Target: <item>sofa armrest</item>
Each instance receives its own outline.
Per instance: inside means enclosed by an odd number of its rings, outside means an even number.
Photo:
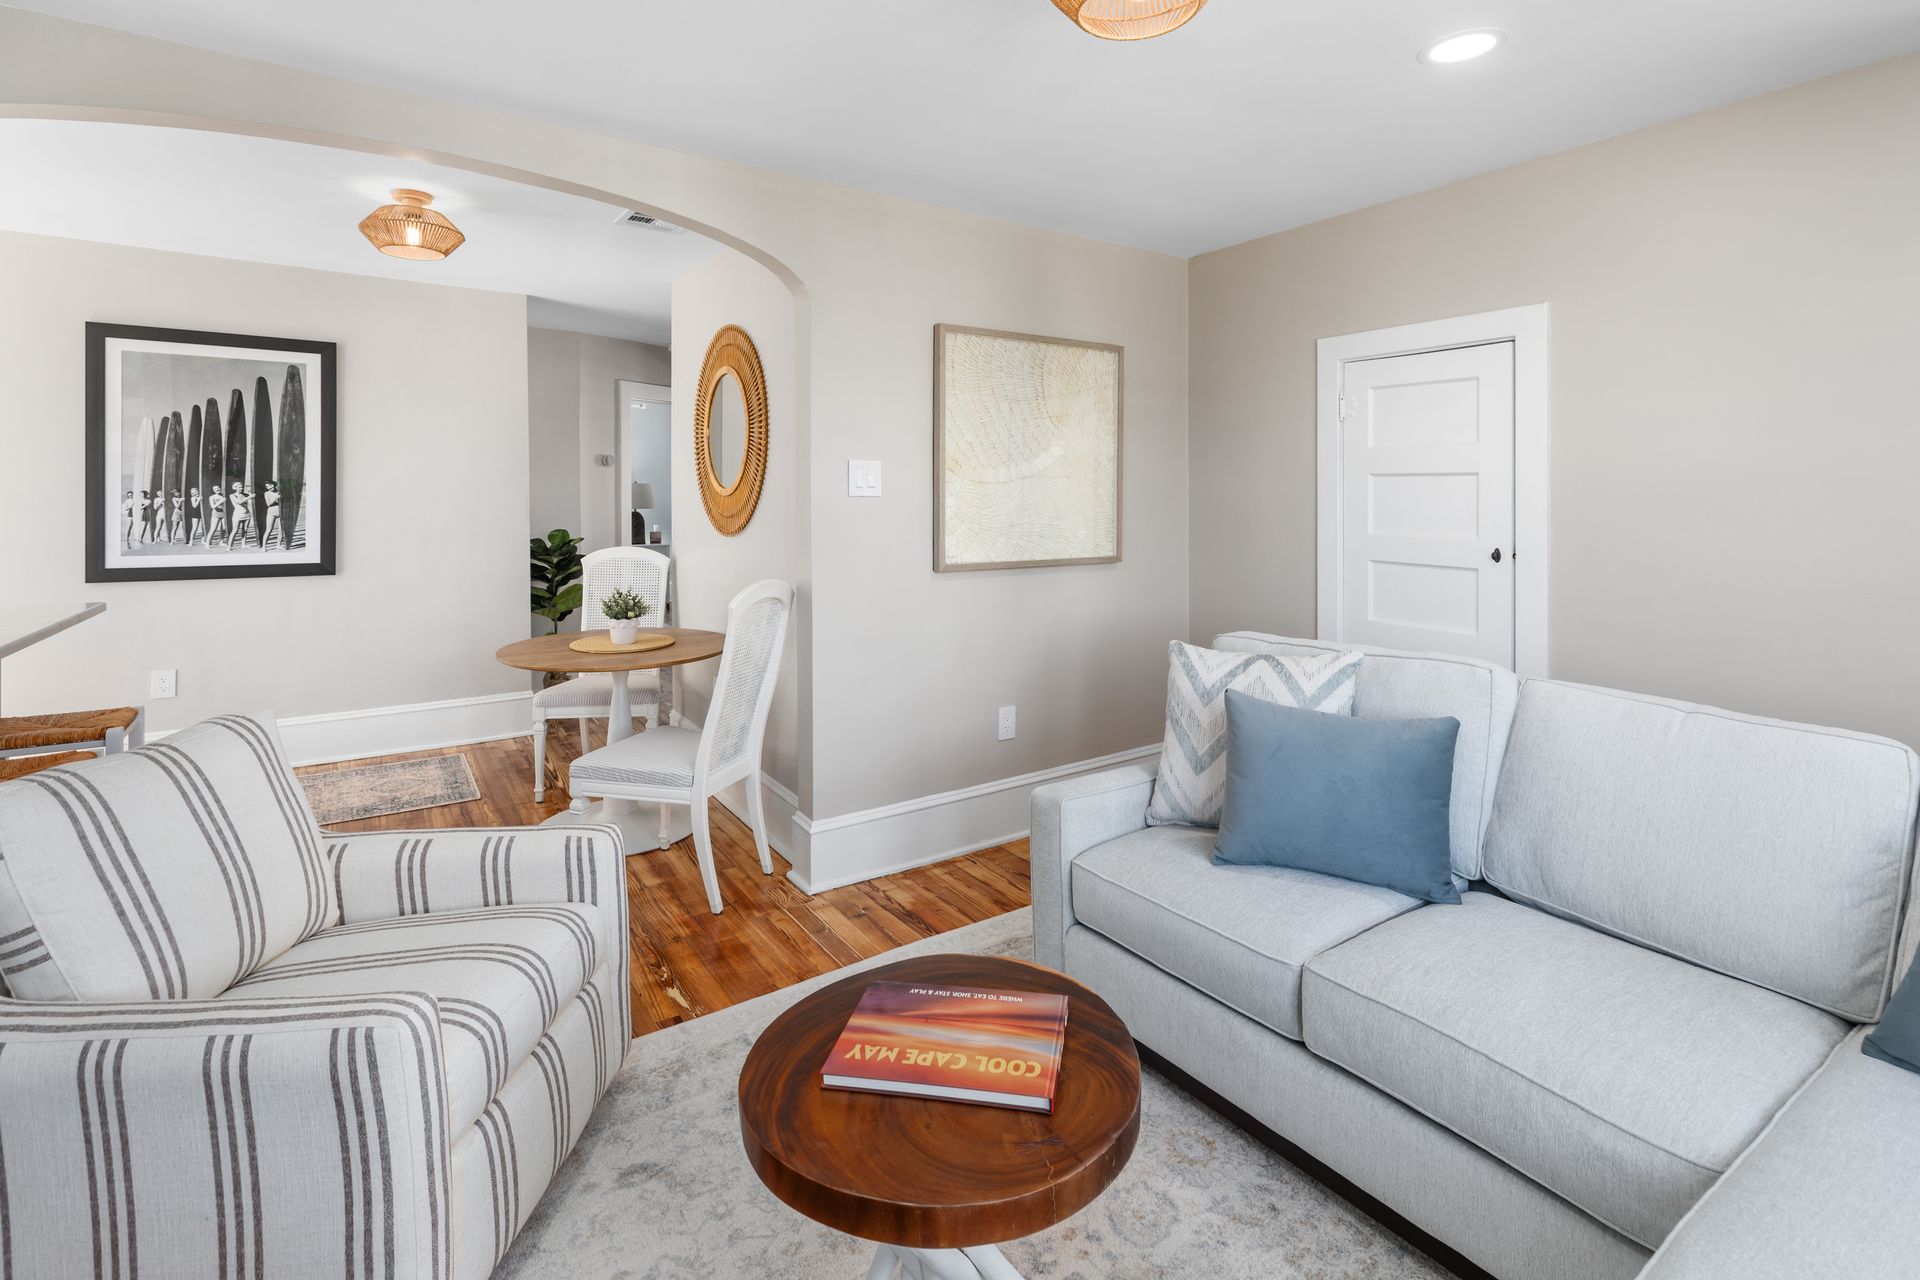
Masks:
[[[12,1276],[70,1276],[91,1255],[95,1274],[312,1276],[371,1273],[435,1279],[450,1275],[448,1153],[438,1011],[428,995],[392,995],[94,1004],[0,1002],[0,1141]]]
[[[1860,1053],[1866,1028],[1851,1034],[1676,1227],[1641,1274],[1641,1280],[1847,1280],[1857,1277],[1912,1274],[1920,1253],[1920,1142],[1920,1076]]]
[[[1154,771],[1139,764],[1051,783],[1035,789],[1031,797],[1030,842],[1033,923],[1036,961],[1056,970],[1064,964],[1064,934],[1074,923],[1069,878],[1072,859],[1095,846],[1146,827],[1146,813],[1155,781]]]

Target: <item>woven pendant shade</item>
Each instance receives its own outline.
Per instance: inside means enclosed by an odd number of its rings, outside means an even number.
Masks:
[[[1057,7],[1085,31],[1100,38],[1121,41],[1146,39],[1165,34],[1183,25],[1202,8],[1206,0],[1053,0]]]
[[[437,260],[446,258],[464,242],[465,236],[445,215],[429,208],[433,196],[425,192],[412,189],[396,189],[390,192],[395,202],[378,208],[359,223],[359,231],[382,253],[410,260]]]

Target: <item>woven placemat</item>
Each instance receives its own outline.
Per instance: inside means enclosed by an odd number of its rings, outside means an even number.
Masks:
[[[588,653],[634,653],[663,648],[675,643],[671,635],[642,635],[631,645],[614,645],[606,632],[593,632],[571,642],[569,646],[572,650]]]

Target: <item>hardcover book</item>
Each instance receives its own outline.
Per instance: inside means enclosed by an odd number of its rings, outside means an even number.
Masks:
[[[833,1088],[944,1099],[1051,1113],[1069,1005],[1064,995],[878,981],[869,985],[822,1068],[823,1084]]]

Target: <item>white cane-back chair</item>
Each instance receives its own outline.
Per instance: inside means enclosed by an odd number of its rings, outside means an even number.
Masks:
[[[569,785],[572,795],[657,802],[662,806],[689,806],[699,866],[712,912],[723,912],[709,829],[709,799],[726,786],[744,779],[748,817],[763,873],[773,873],[762,794],[761,760],[764,737],[793,601],[791,585],[767,579],[745,588],[729,604],[725,645],[704,725],[698,733],[683,727],[656,728],[583,755],[570,766]]]
[[[582,751],[587,747],[589,720],[610,718],[614,678],[626,679],[634,715],[656,727],[670,717],[670,702],[663,704],[662,691],[667,687],[657,672],[589,673],[542,688],[533,697],[534,800],[544,800],[547,723],[556,719],[578,719]],[[638,594],[650,606],[639,624],[644,627],[664,626],[671,562],[664,554],[636,546],[611,547],[589,553],[583,559],[583,603],[580,611],[582,632],[607,629],[609,623],[600,606],[606,596],[621,588]]]

